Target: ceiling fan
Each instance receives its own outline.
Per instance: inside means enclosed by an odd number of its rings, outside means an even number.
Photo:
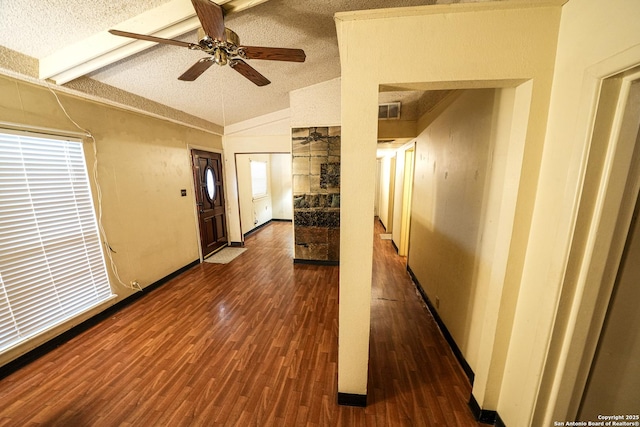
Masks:
[[[221,6],[208,0],[191,0],[201,25],[204,34],[199,34],[199,43],[192,43],[117,30],[108,30],[111,34],[148,41],[184,47],[205,52],[211,56],[202,58],[181,75],[178,79],[185,81],[194,81],[211,66],[215,63],[221,66],[228,65],[258,86],[263,86],[269,84],[269,80],[243,60],[250,59],[273,60],[295,62],[304,62],[306,57],[303,49],[280,48],[249,46],[242,46],[238,35],[224,26],[224,12]]]

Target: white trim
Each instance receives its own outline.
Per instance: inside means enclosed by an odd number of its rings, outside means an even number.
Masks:
[[[603,80],[619,75],[637,66],[640,58],[640,45],[636,47],[587,70],[582,93],[584,100],[582,107],[585,114],[587,134],[582,137],[588,146],[582,154],[580,185],[581,190],[575,199],[571,226],[574,231],[567,252],[580,266],[575,282],[575,293],[567,296],[569,307],[566,311],[566,328],[555,338],[560,340],[558,360],[556,362],[543,423],[548,424],[557,419],[573,419],[577,414],[597,345],[590,337],[598,336],[602,328],[607,307],[613,288],[613,280],[604,280],[604,273],[619,264],[624,242],[624,236],[620,236],[621,228],[627,231],[636,201],[623,198],[624,189],[632,180],[637,190],[639,176],[633,176],[632,154],[635,146],[635,138],[631,141],[619,139],[632,82],[640,80],[640,70],[623,77],[609,137],[606,143],[606,157],[603,163],[596,197],[588,229],[582,232],[576,230],[578,217],[581,212],[580,204],[589,167],[589,153],[594,142],[594,133]],[[577,244],[584,238],[584,248],[578,253],[571,254]],[[634,64],[628,60],[636,58]],[[559,306],[555,314],[557,319]]]
[[[2,121],[0,121],[0,129],[10,130],[45,135],[50,138],[55,137],[68,137],[81,140],[90,137],[91,135],[87,133],[76,132],[57,129],[20,124]]]
[[[39,60],[39,78],[44,79],[50,78],[58,84],[62,84],[119,60],[156,45],[157,43],[137,40],[112,35],[106,30],[80,40],[73,44],[60,49]],[[191,3],[185,0],[172,0],[167,3],[142,13],[114,26],[121,30],[168,38],[175,37],[197,28],[198,22],[192,22],[190,26],[179,25],[195,16],[195,11]],[[175,25],[179,26],[179,30],[172,29]]]

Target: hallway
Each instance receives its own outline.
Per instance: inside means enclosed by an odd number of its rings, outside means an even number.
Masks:
[[[391,242],[378,237],[383,230],[377,221],[374,242],[374,265],[368,406],[364,408],[338,406],[336,400],[338,309],[338,267],[292,264],[292,224],[275,221],[246,238],[247,251],[229,264],[200,264],[20,370],[0,380],[0,425],[90,426],[141,425],[167,426],[210,425],[248,426],[289,425],[328,426],[477,426],[467,405],[471,387],[405,271],[403,258],[396,255]]]
[[[471,426],[484,425],[475,422],[467,403],[471,393],[471,385],[407,273],[405,258],[398,256],[391,241],[382,239],[378,236],[386,231],[377,220],[375,226],[371,318],[371,331],[368,404],[367,413],[375,414],[379,425],[434,426]],[[389,424],[380,423],[383,414],[388,417]]]

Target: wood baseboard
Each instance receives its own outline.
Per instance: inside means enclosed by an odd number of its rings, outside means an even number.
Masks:
[[[468,403],[470,409],[477,421],[484,424],[493,425],[501,427],[505,427],[505,426],[498,414],[497,411],[489,410],[482,409],[476,400],[472,393],[470,399]]]
[[[293,260],[294,264],[299,264],[318,265],[333,266],[337,266],[339,265],[339,261],[319,260],[311,260],[295,258]]]
[[[338,404],[340,405],[347,406],[366,407],[367,395],[356,394],[346,393],[342,393],[338,392]]]
[[[416,287],[423,299],[437,324],[442,333],[452,350],[456,358],[460,364],[472,385],[473,385],[475,374],[466,360],[463,355],[462,352],[455,341],[437,312],[434,306],[431,302],[419,281],[409,266],[407,264],[407,269]]]

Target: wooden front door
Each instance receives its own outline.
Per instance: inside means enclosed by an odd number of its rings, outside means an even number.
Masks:
[[[227,230],[222,168],[222,157],[220,153],[216,153],[197,150],[192,150],[193,168],[196,200],[198,211],[200,235],[203,258],[227,244]]]

